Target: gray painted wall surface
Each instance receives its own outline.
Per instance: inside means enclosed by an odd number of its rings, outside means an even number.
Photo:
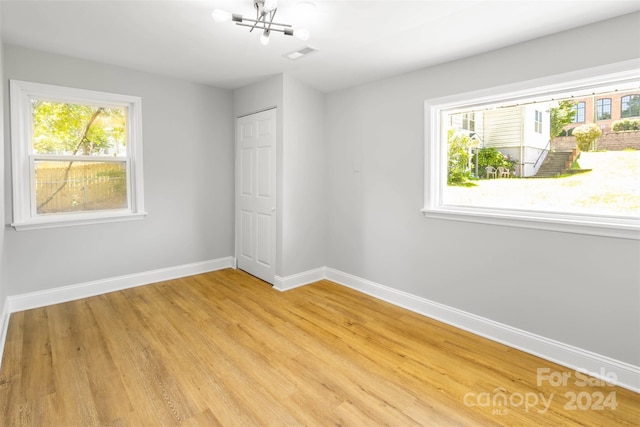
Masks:
[[[281,165],[283,164],[283,131],[283,75],[276,75],[259,82],[233,91],[233,116],[236,118],[268,109],[273,108],[277,109],[276,160],[276,197],[277,201],[276,212],[276,224],[277,229],[276,244],[276,275],[282,275],[283,265],[282,246],[282,217],[283,207],[281,194],[283,190],[283,177]]]
[[[6,275],[5,238],[5,227],[2,225],[5,223],[4,208],[0,208],[0,213],[0,317],[3,313],[3,311],[8,294]],[[4,154],[4,150],[0,149],[0,200],[4,204],[5,194],[5,177]],[[0,82],[4,82],[3,72],[4,52],[1,35],[0,36]],[[0,119],[0,147],[4,147],[4,121]],[[0,84],[0,100],[4,100],[4,92],[5,88],[4,84]],[[4,116],[4,102],[0,102],[0,118]],[[0,6],[0,18],[2,8]],[[0,318],[0,327],[1,325],[1,316]]]
[[[324,96],[320,92],[289,76],[284,75],[284,107],[283,196],[283,266],[282,275],[287,276],[325,266],[325,216],[325,186],[324,181],[325,167],[324,120]]]
[[[229,91],[77,59],[5,45],[4,79],[16,79],[138,96],[142,97],[145,204],[148,214],[144,220],[18,232],[12,229],[6,230],[9,294],[13,295],[225,257],[233,254],[233,158],[232,92]],[[5,145],[7,192],[10,184],[9,144]],[[11,222],[11,199],[6,197],[6,222]],[[5,124],[8,124],[8,108],[5,103]],[[5,134],[8,142],[8,125]]]
[[[277,177],[277,258],[276,275],[284,277],[324,266],[325,238],[324,183],[325,161],[324,130],[324,95],[305,84],[287,75],[279,75],[234,91],[234,115],[238,117],[273,107],[278,108],[277,161],[278,166]]]
[[[636,37],[640,14],[635,14],[562,33],[477,56],[327,95],[327,203],[328,215],[327,266],[502,323],[636,365],[640,365],[640,243],[636,241],[466,223],[424,218],[420,211],[424,203],[424,100],[543,77],[640,57],[640,40]],[[626,40],[617,45],[611,40]]]

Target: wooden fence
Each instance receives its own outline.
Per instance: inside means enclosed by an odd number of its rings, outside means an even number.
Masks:
[[[72,162],[62,161],[48,162],[41,161],[36,163],[35,180],[37,214],[94,210],[122,209],[127,207],[126,167],[124,163],[92,162]]]

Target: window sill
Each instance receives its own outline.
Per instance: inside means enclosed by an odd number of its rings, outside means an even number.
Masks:
[[[576,214],[571,215],[567,214],[538,212],[522,212],[514,210],[497,210],[477,208],[467,208],[455,206],[455,207],[426,208],[421,210],[425,217],[440,219],[504,226],[560,232],[626,239],[640,240],[640,219],[635,219],[587,216]]]
[[[74,215],[54,216],[47,217],[21,222],[17,222],[10,224],[14,229],[18,231],[63,227],[96,224],[112,222],[118,222],[143,219],[148,213],[134,213],[128,212],[126,213],[120,213],[116,214],[112,213],[107,214],[102,213]]]

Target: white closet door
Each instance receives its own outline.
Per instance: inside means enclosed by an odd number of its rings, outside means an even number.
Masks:
[[[237,215],[237,260],[239,268],[272,284],[275,276],[276,244],[276,196],[275,192],[276,182],[276,110],[274,109],[239,118],[237,122],[237,149],[238,169],[237,198],[238,202]]]

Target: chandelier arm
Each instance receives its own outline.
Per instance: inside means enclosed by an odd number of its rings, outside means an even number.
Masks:
[[[256,29],[275,31],[284,33],[288,35],[293,35],[287,33],[291,31],[290,28],[279,28],[271,26],[272,27],[262,26],[261,26],[257,24],[250,25],[252,24],[236,23],[236,25],[243,26],[251,28],[258,28]],[[274,25],[279,25],[277,24],[271,24]]]
[[[269,20],[268,27],[265,31],[265,35],[268,35],[268,31],[270,31],[271,27],[273,24],[273,20],[277,11],[277,8],[269,12]],[[266,23],[266,20],[265,21]]]
[[[293,26],[292,25],[280,23],[271,22],[270,24],[273,25],[291,28]],[[260,20],[256,20],[242,17],[242,21],[247,21],[257,23],[262,23],[265,21]],[[236,22],[236,25],[241,25],[251,27],[253,27],[253,25],[243,24],[240,22]]]

